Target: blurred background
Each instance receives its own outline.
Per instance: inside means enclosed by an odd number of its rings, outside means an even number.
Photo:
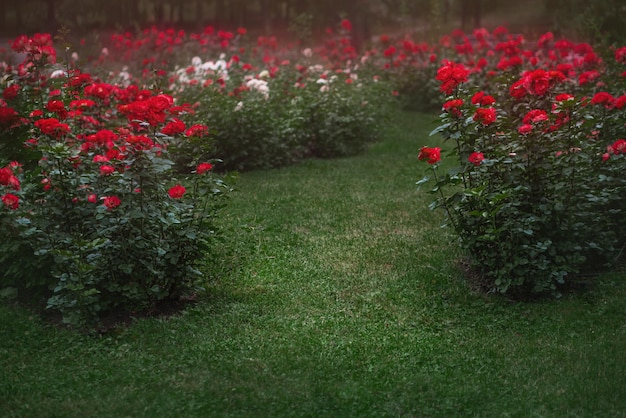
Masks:
[[[68,0],[0,0],[0,35],[8,37],[24,33],[52,32],[65,28],[77,36],[93,30],[133,30],[152,25],[190,29],[198,29],[208,25],[224,28],[244,27],[253,34],[267,34],[291,36],[303,40],[313,38],[327,27],[335,27],[341,18],[349,18],[353,25],[353,36],[359,41],[367,41],[370,36],[386,32],[399,32],[408,28],[423,30],[431,35],[457,28],[468,30],[478,27],[492,28],[504,24],[511,31],[530,35],[548,30],[569,36],[587,37],[603,37],[617,43],[626,39],[626,1],[622,0],[349,0]]]

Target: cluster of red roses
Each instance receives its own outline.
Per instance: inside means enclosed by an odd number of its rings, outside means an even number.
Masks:
[[[21,187],[19,179],[16,175],[16,171],[20,170],[20,164],[16,162],[13,162],[6,166],[7,167],[0,168],[0,187],[14,191],[19,191]],[[10,192],[5,192],[0,198],[3,204],[10,209],[14,210],[19,207],[19,197]]]
[[[35,149],[51,140],[70,145],[76,148],[77,154],[69,157],[74,167],[80,166],[85,158],[96,164],[100,176],[109,176],[126,171],[134,153],[162,148],[167,145],[157,143],[150,137],[158,128],[163,135],[201,138],[209,134],[207,126],[199,124],[188,126],[178,117],[194,113],[190,105],[175,105],[173,97],[165,94],[157,94],[134,85],[124,87],[103,83],[89,75],[73,69],[66,76],[62,89],[50,88],[47,82],[52,81],[42,74],[36,80],[38,90],[49,95],[49,100],[23,116],[6,102],[18,103],[21,89],[32,88],[29,77],[21,78],[22,85],[17,83],[5,87],[0,102],[0,130],[9,131],[19,126],[29,127],[34,136],[25,140],[25,145]],[[51,36],[38,34],[33,37],[21,36],[12,44],[15,52],[27,52],[26,66],[32,69],[45,64],[34,61],[39,53],[56,56],[49,50],[52,46]],[[0,186],[20,191],[20,181],[16,175],[21,166],[17,163],[12,163],[6,167],[0,169]],[[3,205],[14,210],[19,207],[19,197],[13,193],[2,194]],[[108,195],[100,198],[107,209],[112,210],[122,203],[116,195]],[[186,191],[182,185],[178,184],[169,190],[169,197],[176,199],[182,198]],[[96,194],[90,192],[89,184],[81,184],[81,192],[87,192],[87,201],[93,203],[98,201]],[[214,168],[210,163],[201,163],[195,171],[200,175]],[[49,176],[42,180],[43,190],[54,190],[55,185]],[[11,75],[20,71],[9,67],[4,70]]]

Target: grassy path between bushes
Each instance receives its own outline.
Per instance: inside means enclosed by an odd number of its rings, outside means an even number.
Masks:
[[[548,416],[607,417],[626,416],[626,275],[611,273],[598,278],[593,290],[552,301],[523,304],[471,293],[455,263],[459,253],[450,235],[439,227],[440,215],[427,209],[431,196],[413,189],[423,167],[415,161],[420,146],[430,143],[431,116],[401,113],[384,141],[373,145],[366,155],[349,159],[308,161],[290,168],[241,174],[237,192],[221,221],[228,230],[221,277],[211,285],[209,299],[170,319],[143,319],[124,330],[98,339],[53,327],[25,311],[0,305],[0,417],[353,417]]]

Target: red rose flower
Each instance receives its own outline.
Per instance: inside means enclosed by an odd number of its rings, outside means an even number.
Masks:
[[[35,126],[40,129],[43,134],[48,135],[54,138],[58,138],[65,134],[69,133],[70,129],[68,125],[60,122],[55,118],[49,118],[47,119],[40,119],[35,122]]]
[[[185,131],[186,128],[185,123],[178,119],[174,119],[166,125],[165,125],[161,131],[164,134],[170,136],[176,135],[181,133]]]
[[[106,176],[110,175],[115,172],[115,168],[112,166],[108,165],[104,165],[100,167],[100,175],[102,176]]]
[[[6,193],[8,194],[3,195],[1,199],[3,204],[7,207],[12,210],[16,210],[19,206],[19,198],[15,195],[10,193]]]
[[[10,107],[0,107],[0,126],[8,126],[13,124],[18,121],[19,115],[16,110]]]
[[[614,155],[622,154],[626,154],[626,140],[624,139],[617,139],[613,144],[608,147],[608,152],[611,154],[616,154]]]
[[[475,105],[484,106],[489,106],[495,103],[495,99],[494,97],[490,95],[486,95],[483,91],[480,91],[473,95],[473,96],[471,100],[471,103]]]
[[[522,122],[525,124],[537,123],[548,120],[548,116],[546,112],[544,110],[538,109],[534,109],[530,111],[524,116]]]
[[[208,127],[204,125],[199,124],[195,124],[190,127],[185,131],[185,135],[188,137],[198,137],[200,138],[205,136],[208,135]]]
[[[476,166],[479,166],[485,158],[484,157],[483,153],[479,152],[474,152],[469,155],[468,160],[468,161]]]
[[[121,200],[116,196],[107,196],[103,198],[103,204],[109,211],[117,207],[121,204]]]
[[[454,116],[459,117],[462,115],[460,107],[465,103],[462,99],[454,99],[448,101],[443,104],[443,109]]]
[[[430,165],[435,164],[440,161],[441,157],[440,156],[441,149],[438,147],[430,148],[432,147],[423,147],[420,151],[418,156],[418,160],[422,161],[426,160]]]
[[[592,104],[596,104],[603,105],[606,109],[610,109],[614,106],[615,99],[610,93],[606,92],[597,92],[593,97],[591,101]]]
[[[10,101],[15,99],[17,96],[20,90],[20,85],[18,84],[13,84],[13,85],[6,87],[4,91],[3,92],[3,97],[6,101]]]
[[[210,163],[201,163],[197,166],[196,171],[196,173],[199,174],[204,174],[204,173],[213,169],[213,165]]]
[[[446,94],[451,94],[458,85],[468,80],[469,70],[462,65],[447,61],[443,66],[438,69],[436,79],[441,82],[440,90]]]
[[[13,175],[13,171],[8,167],[3,167],[5,168],[0,168],[0,185],[2,185],[6,186],[9,184],[9,180]]]
[[[486,126],[493,124],[496,120],[496,109],[491,107],[489,108],[478,108],[473,116],[473,120],[482,124]]]
[[[523,124],[518,128],[518,132],[523,135],[525,135],[529,133],[534,129],[533,125],[529,124]]]
[[[177,184],[169,189],[168,193],[170,197],[174,199],[178,199],[182,198],[186,191],[185,187],[179,184]]]

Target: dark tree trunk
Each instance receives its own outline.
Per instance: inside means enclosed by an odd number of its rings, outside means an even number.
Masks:
[[[470,19],[474,20],[473,21],[473,28],[477,28],[480,27],[482,14],[482,0],[461,0],[461,25],[462,29],[467,30],[470,23]]]
[[[56,15],[56,0],[47,0],[47,20],[46,24],[49,29],[49,31],[53,33],[55,32],[57,28]]]
[[[473,14],[474,28],[478,28],[481,26],[482,6],[482,0],[473,0]]]
[[[8,32],[7,29],[7,20],[6,15],[7,11],[6,4],[6,0],[0,0],[0,27],[2,32]]]

